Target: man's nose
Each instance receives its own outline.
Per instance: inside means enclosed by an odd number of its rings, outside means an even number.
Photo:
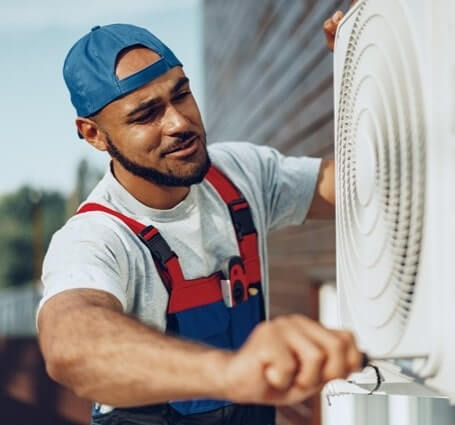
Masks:
[[[176,133],[180,133],[188,131],[189,127],[189,121],[176,107],[172,105],[167,108],[164,117],[164,126],[163,131],[169,135],[173,135]]]

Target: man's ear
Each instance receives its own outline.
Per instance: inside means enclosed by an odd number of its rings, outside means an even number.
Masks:
[[[98,150],[103,151],[107,151],[107,140],[105,132],[101,130],[98,124],[93,120],[89,118],[77,117],[75,122],[78,130],[80,134],[85,140]]]

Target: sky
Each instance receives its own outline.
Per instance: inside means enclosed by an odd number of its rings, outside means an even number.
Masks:
[[[169,46],[184,65],[184,69],[191,82],[193,92],[203,114],[202,4],[202,0],[131,0],[127,2],[115,2],[111,0],[79,0],[75,2],[64,0],[1,0],[0,12],[3,20],[0,29],[0,125],[2,150],[0,156],[0,194],[11,192],[26,184],[45,190],[58,190],[68,194],[74,187],[77,164],[83,158],[87,158],[91,164],[103,170],[108,162],[107,154],[99,152],[77,137],[74,121],[76,115],[62,77],[62,65],[67,52],[74,43],[94,26],[112,23],[130,23],[148,28]]]

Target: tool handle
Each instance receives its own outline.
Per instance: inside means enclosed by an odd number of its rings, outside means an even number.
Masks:
[[[364,352],[362,352],[361,355],[362,355],[361,368],[363,369],[368,366],[368,365],[370,362],[370,357]]]

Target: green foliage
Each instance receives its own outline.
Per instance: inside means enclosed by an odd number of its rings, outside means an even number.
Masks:
[[[20,286],[33,280],[37,268],[54,232],[64,224],[65,218],[65,199],[59,192],[39,192],[28,186],[24,186],[14,193],[0,197],[0,287],[11,286]]]

